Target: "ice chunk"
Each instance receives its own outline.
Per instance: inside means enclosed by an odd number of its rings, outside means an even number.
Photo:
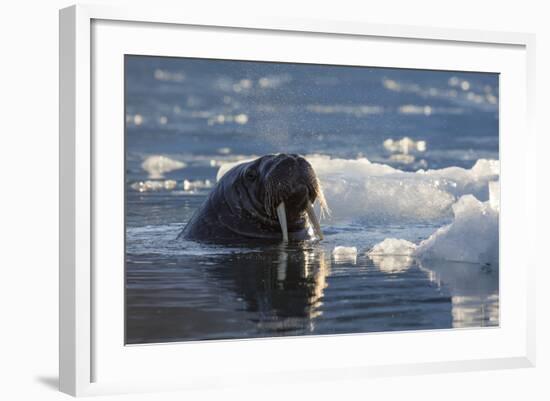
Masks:
[[[480,159],[475,164],[470,170],[474,176],[479,177],[486,177],[495,176],[499,175],[500,169],[500,164],[498,160],[494,160]]]
[[[453,222],[440,228],[428,238],[422,241],[418,246],[411,242],[402,239],[388,238],[374,246],[367,254],[381,270],[394,270],[409,264],[411,260],[393,260],[387,256],[401,255],[408,257],[414,257],[425,261],[438,260],[499,265],[499,182],[489,182],[491,199],[483,203],[471,195],[463,195],[452,207],[454,218]]]
[[[386,139],[383,143],[384,148],[388,151],[394,153],[408,154],[414,151],[423,152],[426,150],[426,142],[422,140],[416,141],[408,137],[405,137],[399,140],[394,140],[390,138]]]
[[[165,173],[184,168],[187,165],[183,162],[175,160],[163,155],[153,155],[148,157],[144,160],[142,164],[142,168],[149,174],[149,179],[156,179],[163,178]]]
[[[231,153],[231,148],[227,147],[220,147],[222,148],[218,148],[217,151],[218,153],[223,155],[227,155]]]
[[[281,74],[279,75],[270,75],[262,77],[258,80],[259,86],[263,89],[276,89],[282,86],[282,85],[290,83],[292,81],[292,77],[288,74]]]
[[[172,190],[176,188],[177,184],[176,180],[161,180],[157,181],[151,180],[143,181],[136,182],[131,185],[131,188],[139,192],[145,192],[167,190]]]
[[[361,158],[353,160],[339,159],[334,159],[324,156],[306,156],[320,179],[328,205],[333,209],[332,220],[337,221],[359,218],[365,218],[380,222],[422,220],[427,220],[437,218],[449,213],[450,207],[455,200],[454,196],[431,179],[420,174],[407,173],[383,164],[372,163],[365,158]]]
[[[185,75],[183,72],[179,71],[171,72],[173,71],[164,70],[160,69],[156,69],[154,72],[154,77],[156,80],[163,81],[181,82],[185,80]]]
[[[349,263],[356,264],[357,256],[357,247],[336,246],[332,251],[332,255],[334,262],[339,263]]]
[[[239,124],[242,125],[246,124],[247,123],[249,119],[247,115],[243,113],[234,116],[234,121]]]
[[[406,256],[410,256],[414,254],[416,248],[415,244],[409,241],[403,239],[387,238],[374,246],[368,253],[369,256],[378,255],[387,255]]]
[[[415,252],[416,246],[415,244],[407,240],[391,238],[387,238],[373,247],[367,254],[367,255],[380,270],[387,273],[397,273],[407,270],[413,262],[412,256]]]
[[[213,187],[213,183],[209,180],[189,180],[185,179],[183,182],[183,187],[184,191],[193,192],[197,190],[204,189],[212,188]]]
[[[398,109],[399,113],[404,114],[414,114],[416,115],[421,114],[426,116],[430,116],[432,114],[433,110],[431,106],[427,105],[423,106],[407,104],[407,105],[400,106]]]
[[[131,188],[139,192],[166,191],[171,191],[177,189],[178,187],[177,181],[168,179],[170,180],[148,180],[135,182],[130,185]],[[194,193],[198,190],[208,189],[213,187],[213,183],[209,180],[192,180],[192,181],[185,179],[182,183],[183,191],[190,193]]]
[[[421,242],[414,253],[421,259],[442,259],[452,261],[492,264],[499,264],[499,212],[491,206],[491,202],[481,202],[472,195],[464,195],[453,205],[454,221],[450,224],[439,229],[427,239]]]

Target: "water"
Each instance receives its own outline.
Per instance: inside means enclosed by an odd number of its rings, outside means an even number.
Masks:
[[[496,176],[462,175],[442,169],[449,167],[472,168],[478,159],[498,160],[498,75],[488,74],[239,62],[126,56],[126,341],[130,344],[196,340],[494,326],[499,325],[498,264],[424,259],[410,255],[367,255],[370,248],[386,238],[401,238],[417,244],[453,220],[452,206],[461,195],[472,193],[482,202],[489,200],[487,185]],[[272,152],[290,152],[309,155],[326,189],[333,216],[321,222],[326,239],[318,243],[261,245],[248,243],[220,247],[175,239],[215,183],[220,166]],[[363,158],[381,165],[382,174],[377,165],[358,168],[352,163]],[[332,254],[336,246],[355,247],[356,251],[342,255]],[[441,170],[430,177],[415,172],[421,169]],[[156,164],[142,166],[149,156]],[[411,141],[396,142],[407,136]]]

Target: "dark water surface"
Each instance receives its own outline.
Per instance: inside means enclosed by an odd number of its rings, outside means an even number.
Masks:
[[[391,204],[379,217],[374,210],[354,210],[344,218],[322,221],[325,240],[320,243],[216,246],[175,239],[180,231],[211,190],[222,164],[273,152],[315,153],[350,160],[360,157],[406,171],[452,167],[471,168],[479,158],[498,159],[498,75],[382,69],[345,68],[283,64],[226,62],[170,58],[126,57],[126,342],[130,344],[196,340],[492,326],[499,325],[498,265],[418,260],[408,256],[367,256],[370,247],[386,238],[401,238],[418,243],[452,220],[451,207],[436,215],[415,212],[425,205],[407,197],[397,199],[395,209],[413,212],[392,214]],[[390,151],[382,144],[389,138],[398,139],[406,137],[427,143],[427,149],[402,153]],[[149,156],[163,155],[183,165],[155,174],[141,165]],[[357,254],[332,255],[336,246],[356,247]],[[394,191],[384,177],[377,177],[377,191]]]

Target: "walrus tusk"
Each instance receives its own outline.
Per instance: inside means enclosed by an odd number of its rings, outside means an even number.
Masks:
[[[312,224],[315,234],[320,240],[324,239],[324,238],[320,225],[319,221],[316,215],[312,204],[308,202],[307,210],[307,214],[311,224]]]
[[[286,211],[284,202],[281,202],[277,207],[277,214],[281,228],[283,236],[283,240],[284,242],[288,242],[288,231],[286,215]]]

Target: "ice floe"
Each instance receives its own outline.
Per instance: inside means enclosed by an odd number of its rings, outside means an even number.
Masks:
[[[204,189],[208,189],[213,187],[213,183],[209,180],[208,179],[204,180],[189,180],[185,179],[182,184],[184,191],[194,191]]]
[[[457,167],[436,170],[405,172],[384,164],[372,163],[365,157],[353,160],[343,159],[332,159],[326,156],[311,155],[306,157],[320,178],[327,201],[333,211],[332,218],[336,220],[359,218],[366,218],[379,222],[399,222],[429,220],[452,216],[451,206],[460,196],[470,193],[482,200],[488,200],[488,182],[498,179],[498,161],[479,160],[470,170]]]
[[[181,71],[170,71],[162,69],[156,69],[154,72],[154,78],[157,80],[162,81],[179,82],[183,82],[186,78],[185,74]]]
[[[421,242],[416,249],[415,255],[423,259],[439,259],[453,261],[489,264],[498,264],[499,260],[499,211],[491,207],[491,202],[481,202],[471,195],[464,195],[453,205],[454,221],[450,224],[439,229],[427,239]]]
[[[149,179],[159,179],[164,177],[164,174],[172,171],[181,169],[186,167],[185,163],[181,161],[175,160],[163,155],[151,155],[146,158],[142,163],[142,167],[149,175]]]
[[[146,192],[166,190],[174,190],[177,186],[177,181],[173,180],[148,180],[136,182],[131,184],[131,188],[139,192]]]
[[[414,152],[425,152],[427,146],[425,141],[421,140],[415,141],[409,137],[405,137],[399,140],[395,140],[390,138],[386,139],[383,143],[384,148],[388,151],[393,153],[397,153],[408,154]]]
[[[485,202],[481,202],[472,195],[463,195],[452,207],[454,219],[451,223],[440,228],[427,238],[417,245],[409,241],[389,238],[377,244],[368,252],[367,256],[394,255],[400,255],[413,256],[421,260],[440,260],[495,265],[499,265],[499,182],[491,182],[490,199]]]
[[[140,192],[148,192],[165,191],[182,190],[188,194],[192,194],[202,190],[213,188],[213,183],[209,180],[183,180],[180,185],[176,180],[152,180],[138,181],[131,184],[130,187],[134,190]]]

